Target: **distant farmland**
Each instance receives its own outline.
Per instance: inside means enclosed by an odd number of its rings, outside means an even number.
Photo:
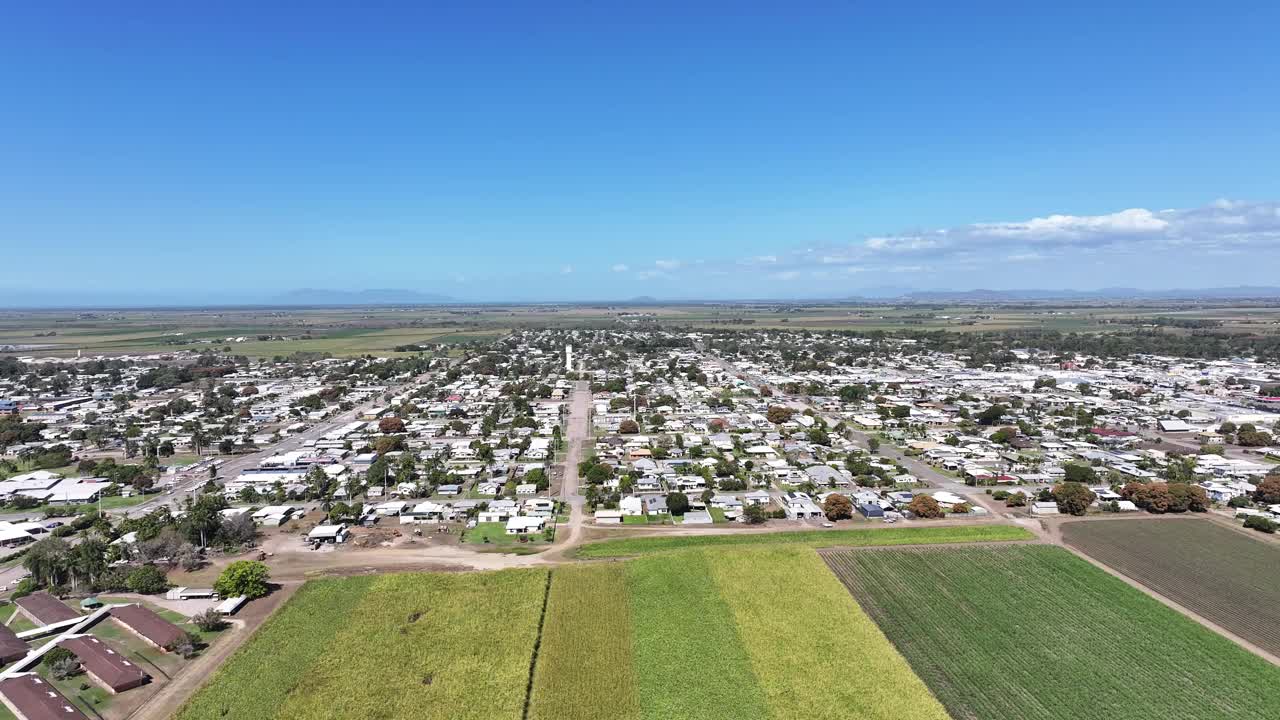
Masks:
[[[1269,652],[1280,655],[1280,547],[1219,526],[1205,519],[1150,520],[1079,522],[1063,525],[1064,540],[1092,557]]]
[[[1272,720],[1280,716],[1280,669],[1272,665],[1062,549],[1037,544],[999,547],[923,548],[825,551],[827,562],[955,718],[991,720]]]

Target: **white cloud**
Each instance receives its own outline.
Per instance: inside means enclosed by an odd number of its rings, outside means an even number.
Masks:
[[[1153,211],[1137,207],[1106,214],[1089,216],[1056,214],[1019,221],[974,223],[970,225],[877,236],[844,245],[796,251],[779,263],[783,265],[839,265],[884,268],[907,257],[927,258],[932,264],[942,260],[986,264],[1008,261],[1023,262],[1094,253],[1146,253],[1175,250],[1205,251],[1247,247],[1280,249],[1280,203],[1258,203],[1219,200],[1201,208]]]
[[[788,281],[793,280],[799,277],[801,273],[795,270],[791,270],[774,273],[770,277],[779,280]]]
[[[655,260],[654,265],[661,270],[671,270],[678,269],[683,264],[678,260]]]
[[[611,271],[618,273],[623,272],[627,272],[629,268],[628,265],[622,263],[618,263],[611,266]]]
[[[560,272],[565,275],[573,273],[574,270],[572,265],[567,265],[562,268]]]

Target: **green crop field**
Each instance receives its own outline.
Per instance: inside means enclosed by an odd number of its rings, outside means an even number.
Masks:
[[[827,562],[955,718],[994,720],[1146,720],[1262,720],[1280,717],[1280,669],[1272,665],[1060,548],[1036,545],[1023,546],[824,551]]]
[[[1089,555],[1267,651],[1280,655],[1280,546],[1198,519],[1128,519],[1121,521],[1067,523],[1062,527],[1065,541]]]
[[[904,717],[904,708],[914,720],[947,720],[947,713],[875,624],[851,597],[814,551],[807,548],[775,546],[756,549],[704,551],[717,586],[731,612],[772,718],[891,720]]]
[[[252,640],[234,654],[211,681],[177,713],[179,720],[213,720],[219,718],[242,720],[276,717],[279,710],[307,675],[309,669],[324,653],[345,621],[353,612],[374,582],[373,577],[355,577],[341,580],[320,580],[309,582],[255,634]]]
[[[800,545],[810,547],[904,545],[1029,540],[1035,537],[1025,529],[1007,525],[939,525],[891,528],[878,528],[760,533],[736,532],[714,535],[680,536],[656,536],[608,540],[586,544],[578,550],[578,557],[590,558],[627,557],[678,549],[754,545]]]
[[[554,569],[529,717],[537,720],[612,717],[628,719],[697,718],[735,720],[740,718],[899,719],[904,705],[922,720],[946,720],[943,708],[812,549],[800,546],[768,546],[759,548],[697,549],[651,556],[625,562]]]
[[[409,574],[314,581],[272,619],[178,715],[179,720],[224,718],[310,720],[324,718],[520,718],[526,694],[529,666],[545,595],[547,571],[511,570],[493,573],[461,574]]]
[[[634,660],[644,719],[663,720],[670,718],[717,718],[747,720],[769,717],[766,698],[754,676],[732,612],[711,575],[711,558],[700,552],[648,556],[627,563],[627,584],[631,601]]]
[[[569,566],[554,569],[532,691],[529,716],[533,720],[592,720],[606,715],[613,720],[637,720],[641,717],[632,656],[631,619],[624,564]]]

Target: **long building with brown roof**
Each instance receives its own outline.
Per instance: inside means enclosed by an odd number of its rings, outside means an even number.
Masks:
[[[24,674],[0,680],[0,700],[18,720],[89,720],[86,716],[50,684],[35,674]]]
[[[41,591],[29,594],[16,600],[15,604],[38,625],[44,626],[73,619],[82,616],[72,608],[46,592]]]
[[[9,626],[0,625],[0,665],[8,664],[25,656],[31,650],[26,642],[18,638],[16,633]]]
[[[74,653],[91,679],[112,693],[117,693],[143,685],[149,680],[149,675],[106,643],[95,637],[87,635],[76,635],[63,640],[58,644]]]
[[[185,637],[184,631],[148,608],[135,604],[111,607],[110,614],[116,621],[148,643],[160,649],[168,649]]]

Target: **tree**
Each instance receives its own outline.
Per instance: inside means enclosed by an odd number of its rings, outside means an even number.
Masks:
[[[405,424],[403,420],[397,417],[384,417],[379,421],[378,428],[380,433],[387,435],[401,433],[405,432]]]
[[[794,410],[788,407],[780,405],[772,405],[767,409],[766,417],[769,422],[776,424],[782,424],[788,422],[794,414]]]
[[[1017,435],[1017,429],[1005,426],[997,430],[989,436],[991,441],[1000,444],[1009,444]]]
[[[746,523],[752,525],[757,525],[766,522],[768,515],[763,505],[756,503],[752,503],[745,506],[743,510],[743,517]]]
[[[881,441],[875,437],[868,437],[867,440],[868,449],[872,454],[876,454],[879,450],[881,445]]]
[[[1027,502],[1027,495],[1021,492],[1010,493],[1006,500],[1006,507],[1024,507]]]
[[[989,426],[997,423],[1007,413],[1008,409],[1005,405],[999,404],[993,404],[978,415],[976,419],[979,425]]]
[[[669,513],[673,516],[682,516],[687,513],[690,507],[689,499],[684,493],[678,492],[671,492],[666,497],[666,503]]]
[[[922,494],[914,496],[906,508],[916,517],[923,518],[939,518],[944,516],[942,509],[938,503],[932,496]]]
[[[126,576],[125,585],[130,592],[141,594],[157,594],[165,592],[170,586],[163,571],[154,565],[148,564],[137,567]]]
[[[23,558],[23,565],[31,574],[36,583],[51,587],[62,583],[67,573],[70,548],[65,541],[57,537],[47,537],[31,545]]]
[[[1059,511],[1073,515],[1082,516],[1086,514],[1088,508],[1096,499],[1096,495],[1087,487],[1079,482],[1068,481],[1055,486],[1052,491],[1054,500],[1057,504]]]
[[[626,419],[621,422],[619,426],[619,434],[637,434],[640,430],[638,423],[632,419]]]
[[[1280,503],[1280,476],[1269,476],[1257,484],[1254,494],[1254,498],[1257,502],[1268,505]]]
[[[242,560],[230,563],[214,584],[214,588],[220,597],[227,598],[243,596],[251,600],[265,596],[270,591],[267,582],[269,575],[268,568],[262,563],[254,561]]]
[[[1084,484],[1089,484],[1096,483],[1098,479],[1096,473],[1092,467],[1078,463],[1069,463],[1063,466],[1064,474],[1064,480],[1069,483]]]
[[[823,506],[824,512],[828,520],[833,521],[852,518],[853,512],[853,505],[850,499],[843,495],[834,493],[828,496]]]

